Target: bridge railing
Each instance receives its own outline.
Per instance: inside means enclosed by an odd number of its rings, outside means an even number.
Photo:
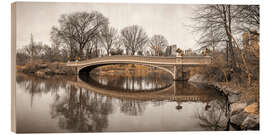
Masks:
[[[133,61],[144,62],[153,62],[162,64],[163,63],[165,64],[170,63],[174,63],[176,62],[176,58],[174,57],[163,57],[147,56],[106,56],[102,57],[94,58],[82,61],[74,62],[69,62],[69,65],[76,64],[81,64],[94,62],[109,61],[131,61],[135,62]]]
[[[209,56],[189,56],[177,57],[173,56],[168,57],[152,56],[124,56],[120,55],[118,56],[107,56],[89,59],[87,60],[75,62],[71,62],[67,63],[67,65],[72,66],[91,63],[102,62],[111,61],[109,62],[118,61],[123,61],[135,63],[139,63],[143,62],[144,63],[163,64],[171,64],[175,65],[180,64],[210,64],[211,62],[211,57]]]

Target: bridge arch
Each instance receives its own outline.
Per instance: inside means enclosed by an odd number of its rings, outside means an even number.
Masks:
[[[168,57],[148,56],[128,56],[124,55],[126,56],[106,56],[94,58],[82,61],[70,62],[66,63],[66,66],[71,67],[75,67],[77,73],[86,72],[88,72],[92,70],[97,67],[104,65],[117,64],[136,64],[149,66],[154,67],[156,67],[165,71],[172,75],[174,80],[177,80],[178,71],[177,70],[177,66],[182,65],[182,67],[185,66],[201,66],[211,64],[212,58],[208,56],[192,56],[172,57]]]
[[[160,66],[151,64],[143,63],[135,63],[119,62],[108,62],[110,63],[106,62],[108,63],[102,63],[90,64],[79,67],[77,69],[78,74],[83,73],[88,73],[92,71],[94,69],[98,67],[99,67],[107,65],[120,64],[136,64],[150,67],[154,67],[162,70],[168,73],[173,77],[171,78],[175,78],[175,76],[174,72],[167,68]]]

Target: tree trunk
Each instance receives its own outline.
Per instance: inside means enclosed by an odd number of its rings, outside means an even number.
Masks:
[[[230,36],[231,30],[231,18],[232,20],[231,16],[230,5],[226,6],[224,4],[223,8],[224,22],[224,26],[226,33],[226,34],[228,38],[228,43],[227,48],[228,54],[229,52],[231,57],[230,62],[230,67],[231,69],[235,69],[235,57],[233,49],[232,41],[232,37]]]
[[[107,55],[110,56],[110,49],[105,50],[107,51]]]
[[[251,84],[251,73],[249,71],[248,66],[246,62],[246,60],[238,44],[235,39],[230,32],[228,32],[234,42],[235,46],[236,44],[237,49],[239,52],[244,65],[246,69],[245,72],[247,73],[248,77],[248,83],[247,83],[249,87]]]
[[[99,54],[98,53],[98,44],[96,40],[95,47],[95,55],[97,58]]]
[[[126,51],[126,55],[129,55],[128,50],[127,48]]]
[[[135,50],[132,50],[132,55],[135,55]]]
[[[229,39],[230,50],[231,56],[231,69],[234,69],[236,64],[235,63],[235,57],[232,42],[232,37],[228,35]],[[228,23],[229,33],[233,33],[231,31],[231,19],[232,21],[231,14],[231,9],[229,4],[228,6]]]
[[[82,59],[83,55],[83,51],[80,47],[79,54],[80,59]]]

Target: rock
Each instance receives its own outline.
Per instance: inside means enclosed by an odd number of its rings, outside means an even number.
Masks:
[[[257,103],[253,103],[249,105],[243,110],[246,112],[250,114],[253,114],[258,113],[258,104]]]
[[[230,94],[232,95],[228,95],[228,101],[230,104],[238,102],[240,99],[240,95],[236,94]]]
[[[206,82],[204,78],[201,74],[196,74],[192,76],[191,76],[188,81],[193,82]]]
[[[235,124],[241,127],[241,129],[258,129],[259,127],[259,115],[255,113],[259,112],[258,111],[258,104],[256,103],[251,104],[247,106],[246,107],[246,103],[234,103],[230,105],[231,117],[231,123]]]
[[[230,111],[231,115],[232,115],[242,112],[247,105],[246,103],[234,103],[230,105]]]
[[[223,85],[219,85],[220,89],[224,92],[225,95],[239,95],[240,93],[240,91],[235,88],[233,88],[229,86]]]
[[[249,114],[243,122],[241,126],[242,128],[247,129],[258,129],[259,123],[259,116],[255,114]]]
[[[231,94],[234,95],[235,94],[239,95],[240,94],[240,90],[236,89],[237,88],[226,87],[225,92],[226,90],[229,95]]]
[[[230,121],[231,119],[231,123],[235,124],[240,126],[246,118],[248,115],[248,113],[243,111],[242,112],[232,115]]]
[[[236,95],[234,94],[239,95],[240,94],[240,90],[239,90],[236,88],[234,88],[230,86],[225,85],[218,83],[211,83],[208,85],[211,85],[215,87],[217,89],[221,91],[226,95]]]
[[[209,82],[204,84],[207,84],[207,86],[212,88],[216,90],[225,94],[226,95],[223,91],[222,89],[222,85],[220,83],[214,82]]]
[[[189,84],[197,88],[208,88],[209,86],[207,84],[203,83],[194,82],[190,82]]]

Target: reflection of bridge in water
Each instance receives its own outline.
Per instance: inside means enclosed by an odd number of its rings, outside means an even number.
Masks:
[[[183,72],[183,67],[192,66],[204,66],[210,64],[211,64],[211,57],[209,56],[192,56],[172,57],[163,57],[135,56],[107,56],[105,57],[95,58],[87,60],[76,62],[69,62],[65,65],[67,66],[76,68],[77,73],[84,72],[88,73],[95,68],[100,66],[114,64],[139,64],[158,68],[163,70],[171,74],[172,75],[174,80],[176,80],[179,78],[178,75],[178,71],[177,67],[181,65],[181,72]]]
[[[87,90],[90,90],[96,93],[110,97],[112,97],[122,99],[146,100],[166,100],[182,102],[187,101],[199,101],[206,102],[210,101],[216,97],[214,96],[213,95],[214,90],[197,88],[196,86],[189,85],[189,88],[185,88],[186,82],[180,83],[182,82],[177,82],[173,81],[172,85],[168,87],[162,89],[149,91],[138,91],[134,92],[124,91],[119,91],[106,88],[90,83],[85,82],[78,78],[76,82],[74,81],[68,81],[67,83],[76,87],[83,88]]]

